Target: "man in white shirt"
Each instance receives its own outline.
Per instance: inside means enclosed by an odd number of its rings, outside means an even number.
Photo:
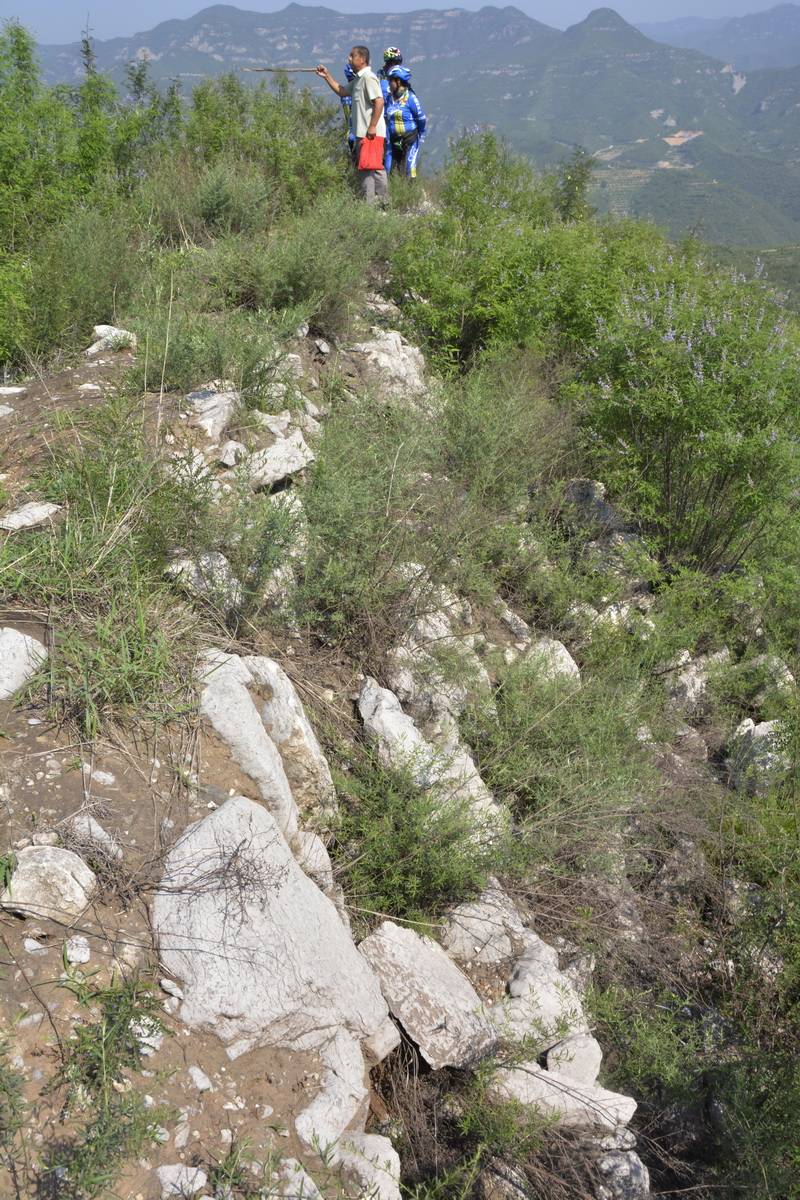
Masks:
[[[357,165],[362,140],[386,139],[386,128],[383,115],[384,103],[380,82],[369,66],[370,55],[367,46],[353,46],[348,60],[355,73],[354,79],[345,85],[340,84],[323,64],[318,66],[316,72],[340,98],[349,96],[352,100],[351,125],[356,139],[354,158]],[[388,185],[385,168],[359,172],[366,202],[385,201],[388,195]]]

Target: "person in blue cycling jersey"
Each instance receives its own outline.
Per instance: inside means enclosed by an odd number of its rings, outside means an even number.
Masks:
[[[349,151],[352,157],[354,151],[356,138],[352,128],[351,116],[352,114],[352,97],[349,95],[341,97],[341,102],[345,123]],[[355,73],[349,61],[344,65],[344,74],[349,84],[355,77]]]
[[[385,106],[385,116],[387,135],[386,169],[403,173],[410,179],[416,178],[418,156],[425,137],[427,118],[420,102],[411,86],[411,72],[403,66],[395,65],[386,72],[391,96]]]
[[[383,68],[378,74],[383,94],[384,101],[384,105],[388,104],[391,98],[390,88],[388,80],[388,72],[395,66],[402,65],[403,61],[402,53],[398,47],[386,47],[383,52]]]

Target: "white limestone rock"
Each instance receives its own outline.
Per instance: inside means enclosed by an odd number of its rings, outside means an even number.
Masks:
[[[489,1052],[497,1042],[496,1034],[485,1014],[479,997],[469,981],[434,941],[386,920],[360,944],[359,950],[376,972],[391,1012],[418,1046],[423,1057],[435,1069],[447,1066],[465,1067]]]
[[[227,440],[218,450],[217,460],[220,465],[230,468],[234,467],[246,457],[247,453],[247,449],[244,444],[236,440]]]
[[[285,409],[275,415],[257,410],[250,414],[252,420],[259,426],[265,429],[277,438],[286,438],[293,420],[291,410]]]
[[[17,509],[0,517],[0,530],[7,532],[16,532],[22,530],[36,528],[52,522],[57,513],[61,512],[61,506],[50,502],[29,502]]]
[[[311,1103],[296,1117],[295,1126],[298,1137],[308,1148],[318,1148],[323,1153],[334,1146],[348,1127],[360,1117],[362,1126],[366,1119],[369,1093],[365,1061],[358,1041],[350,1033],[340,1030],[321,1047],[320,1054],[324,1068],[319,1091]]]
[[[0,897],[0,906],[10,911],[26,917],[50,918],[68,926],[86,910],[96,889],[96,877],[83,860],[72,851],[53,846],[33,846],[19,851],[16,866],[9,884]]]
[[[561,641],[547,637],[542,637],[533,642],[524,657],[524,661],[534,666],[542,678],[550,682],[562,680],[580,686],[581,680],[580,671],[577,664]]]
[[[501,1101],[515,1101],[538,1110],[542,1116],[554,1118],[557,1125],[563,1127],[596,1127],[612,1129],[630,1122],[638,1106],[633,1098],[611,1092],[599,1087],[589,1087],[557,1072],[542,1069],[536,1062],[530,1062],[513,1069],[499,1069],[489,1083],[489,1095]]]
[[[201,657],[200,678],[203,685],[200,697],[200,711],[227,745],[235,761],[254,782],[261,797],[277,821],[283,834],[290,839],[297,832],[299,825],[298,809],[278,750],[267,732],[249,689],[254,683],[253,675],[242,658],[211,650]]]
[[[0,403],[0,419],[9,417],[13,415],[15,411],[12,406]]]
[[[190,414],[189,425],[199,429],[213,442],[218,442],[241,403],[241,396],[231,381],[211,381],[199,389],[188,394],[185,398],[185,403]]]
[[[298,1160],[293,1158],[283,1158],[271,1176],[265,1196],[273,1197],[277,1195],[284,1200],[323,1200],[322,1194],[319,1190],[311,1177],[305,1170]]]
[[[242,604],[244,593],[241,583],[237,580],[227,558],[219,551],[206,551],[196,558],[184,557],[174,561],[165,569],[165,576],[191,595],[216,605],[227,615],[236,611]]]
[[[514,903],[501,888],[497,880],[492,879],[479,898],[459,905],[448,914],[442,928],[442,942],[449,955],[458,961],[485,964],[496,964],[513,956],[517,944],[525,938],[525,930]]]
[[[68,827],[70,832],[80,845],[81,850],[85,845],[87,854],[99,852],[103,857],[122,861],[123,852],[117,841],[102,826],[89,812],[81,811],[69,818]]]
[[[757,723],[748,717],[737,727],[731,744],[728,764],[732,783],[736,788],[745,789],[755,795],[764,795],[785,776],[790,767],[790,758],[782,746],[782,723],[777,720],[764,721]]]
[[[43,644],[36,639],[10,627],[0,628],[0,700],[9,699],[34,676],[47,659],[47,652]]]
[[[592,1086],[596,1083],[602,1062],[603,1053],[600,1044],[590,1033],[572,1035],[549,1050],[547,1054],[546,1063],[548,1071],[554,1071],[566,1078],[587,1086]]]
[[[358,1195],[363,1200],[400,1200],[400,1159],[389,1139],[380,1135],[361,1133],[349,1133],[340,1141],[334,1153],[334,1163],[355,1179],[360,1188]]]
[[[604,1154],[595,1161],[595,1166],[603,1181],[595,1189],[596,1200],[651,1200],[649,1171],[638,1155],[633,1151],[612,1150]]]
[[[375,975],[354,946],[332,903],[298,867],[276,821],[259,805],[239,795],[185,831],[166,858],[162,879],[152,905],[152,920],[164,971],[180,982],[185,997],[179,1015],[189,1027],[212,1029],[225,1044],[231,1058],[263,1044],[294,1049],[323,1049],[340,1030],[359,1040],[372,1036],[386,1020],[388,1010]]]
[[[710,681],[714,673],[730,663],[730,651],[726,647],[718,652],[692,659],[686,650],[679,658],[678,672],[669,686],[669,698],[671,707],[681,712],[688,718],[701,716],[707,705]]]
[[[161,1191],[161,1200],[188,1200],[206,1187],[207,1181],[207,1175],[202,1169],[181,1164],[160,1166],[157,1170],[157,1174]]]
[[[91,958],[91,948],[88,940],[85,936],[77,935],[68,939],[65,944],[65,953],[67,961],[71,964],[76,965],[83,965],[89,962]]]
[[[102,352],[126,349],[136,350],[137,344],[137,338],[134,333],[111,325],[101,324],[94,326],[93,333],[94,341],[84,353],[90,357]]]
[[[419,349],[409,343],[399,332],[372,327],[370,340],[352,345],[351,350],[364,356],[377,379],[383,392],[397,399],[414,399],[422,397],[426,392],[424,357]]]
[[[375,746],[382,765],[392,769],[409,769],[417,786],[429,787],[434,781],[434,765],[435,753],[432,746],[427,742],[411,717],[404,713],[396,696],[389,690],[380,686],[374,678],[367,677],[359,695],[358,704],[359,712],[367,737]]]
[[[27,387],[19,385],[2,385],[0,388],[0,398],[21,398],[27,394]]]
[[[362,1043],[362,1049],[369,1066],[378,1065],[401,1044],[401,1035],[397,1025],[388,1017],[381,1028]]]
[[[557,1044],[572,1034],[588,1033],[588,1026],[581,999],[567,975],[559,969],[557,952],[531,931],[525,933],[526,949],[516,965],[508,985],[508,995],[490,1009],[490,1017],[504,1037],[517,1041],[525,1041],[536,1046],[539,1053]]]
[[[279,439],[271,446],[255,452],[244,461],[243,467],[253,488],[269,488],[302,470],[315,461],[315,455],[306,443],[300,430],[296,430],[287,436]]]
[[[243,659],[265,698],[260,707],[260,714],[264,727],[278,750],[295,800],[302,812],[332,815],[336,812],[336,795],[329,765],[315,735],[293,683],[279,665],[270,658],[253,656]]]

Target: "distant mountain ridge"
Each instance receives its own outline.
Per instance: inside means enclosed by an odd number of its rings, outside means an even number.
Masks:
[[[793,3],[785,3],[765,11],[731,19],[712,20],[701,18],[689,18],[672,21],[639,25],[640,30],[654,40],[672,45],[695,50],[730,63],[743,70],[800,66],[800,6]]]
[[[542,166],[555,163],[580,144],[597,156],[597,201],[601,208],[651,217],[678,234],[692,228],[711,241],[761,245],[800,242],[800,138],[797,131],[800,100],[800,70],[741,72],[701,53],[652,41],[609,8],[599,8],[564,33],[532,19],[514,7],[417,11],[393,14],[342,14],[327,8],[291,4],[277,13],[252,13],[224,4],[207,8],[187,20],[167,21],[146,33],[96,44],[98,67],[121,79],[127,62],[146,56],[155,79],[179,78],[189,88],[201,78],[250,66],[310,66],[321,60],[340,72],[351,45],[364,41],[377,55],[385,44],[400,44],[431,118],[426,161],[441,159],[449,137],[465,127],[493,128]],[[47,80],[70,83],[81,76],[80,47],[76,45],[39,48]],[[326,88],[312,77],[300,77],[326,96]]]

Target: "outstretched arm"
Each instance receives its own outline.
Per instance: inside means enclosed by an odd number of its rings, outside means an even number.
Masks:
[[[332,75],[325,65],[319,64],[316,69],[316,73],[319,77],[323,78],[328,85],[335,94],[342,98],[350,94],[348,90],[343,87]]]

